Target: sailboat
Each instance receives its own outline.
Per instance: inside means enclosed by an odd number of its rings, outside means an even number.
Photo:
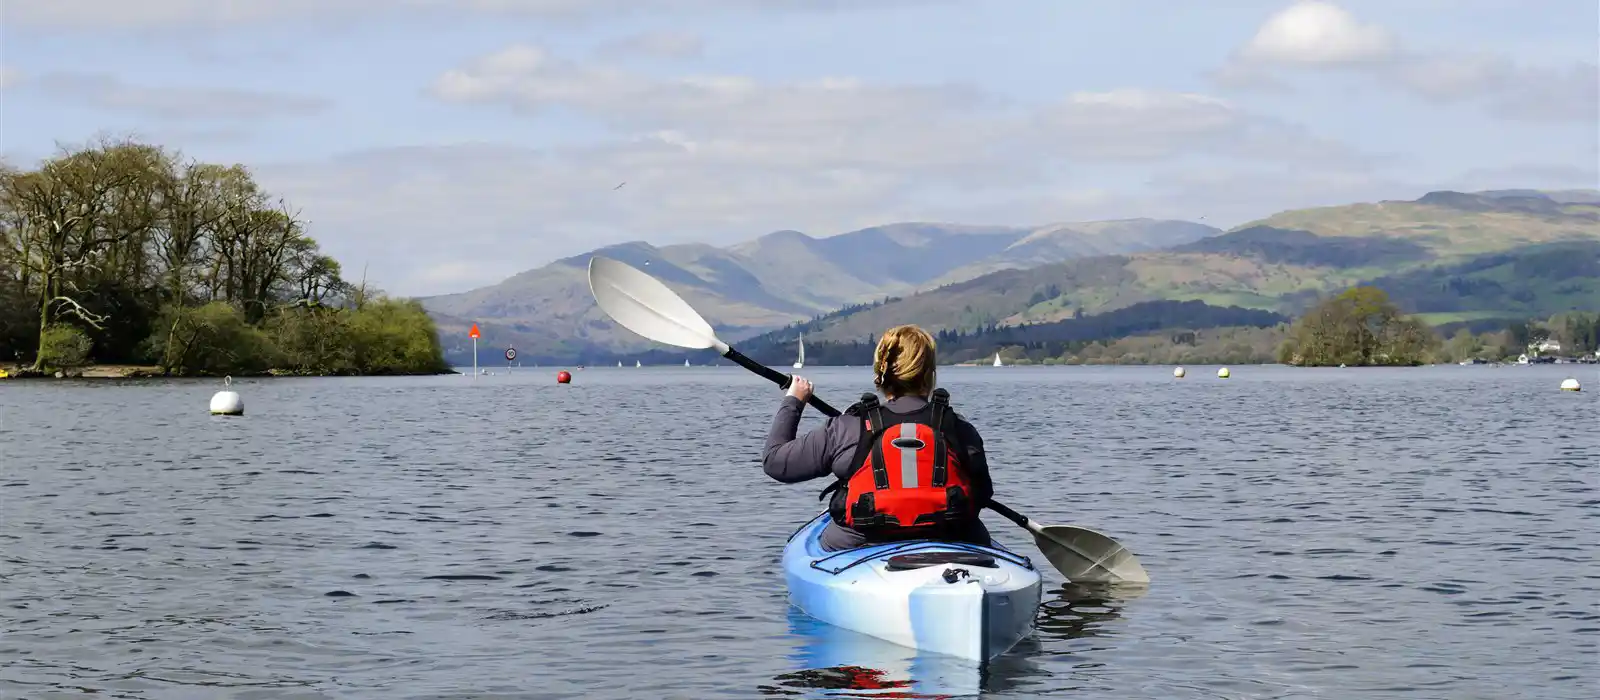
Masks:
[[[997,351],[993,362],[993,366],[998,367],[1003,366],[999,353]]]
[[[691,367],[690,362],[686,357],[684,364],[685,367]]]
[[[641,361],[636,360],[635,368],[643,367],[642,366],[640,362]]]
[[[798,369],[803,368],[804,362],[804,353],[803,332],[799,336],[799,345],[798,358],[793,364],[793,368]]]
[[[617,367],[621,368],[623,365],[621,361],[619,360],[617,363]]]

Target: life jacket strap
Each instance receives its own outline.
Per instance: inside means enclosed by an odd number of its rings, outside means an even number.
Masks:
[[[870,456],[873,473],[875,488],[881,490],[889,488],[889,477],[885,458],[883,454],[881,434],[887,431],[887,426],[884,420],[881,406],[874,406],[869,413],[868,424],[877,427],[870,433],[871,439],[871,451]]]

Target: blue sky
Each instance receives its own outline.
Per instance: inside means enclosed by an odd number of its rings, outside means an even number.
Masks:
[[[1600,146],[1596,64],[1600,10],[1592,0],[1161,1],[982,0],[231,0],[6,0],[0,11],[0,152],[20,166],[99,133],[134,134],[201,159],[249,164],[263,185],[301,209],[314,235],[347,269],[394,293],[424,295],[471,289],[568,255],[623,241],[732,243],[788,227],[822,237],[874,224],[911,220],[1019,224],[1135,217],[1183,218],[1228,227],[1290,208],[1419,196],[1432,189],[1597,187]]]

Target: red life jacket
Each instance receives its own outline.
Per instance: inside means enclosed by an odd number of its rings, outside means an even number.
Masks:
[[[936,389],[926,407],[906,415],[886,411],[872,394],[866,394],[849,412],[864,418],[862,437],[851,462],[854,466],[845,479],[828,488],[841,490],[830,503],[830,512],[836,523],[868,535],[879,535],[878,539],[938,538],[955,526],[963,526],[976,517],[969,478],[959,459],[963,453],[955,437],[956,418],[945,389]]]

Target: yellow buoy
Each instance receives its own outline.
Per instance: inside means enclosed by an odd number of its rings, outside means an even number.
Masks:
[[[1217,375],[1220,378],[1229,378],[1231,374],[1228,368],[1224,367],[1218,370]]]
[[[1174,377],[1179,378],[1183,378],[1186,373],[1184,367],[1176,367],[1173,372]]]
[[[1576,392],[1581,390],[1579,382],[1574,378],[1567,378],[1560,384],[1560,389],[1566,391],[1572,391]]]

